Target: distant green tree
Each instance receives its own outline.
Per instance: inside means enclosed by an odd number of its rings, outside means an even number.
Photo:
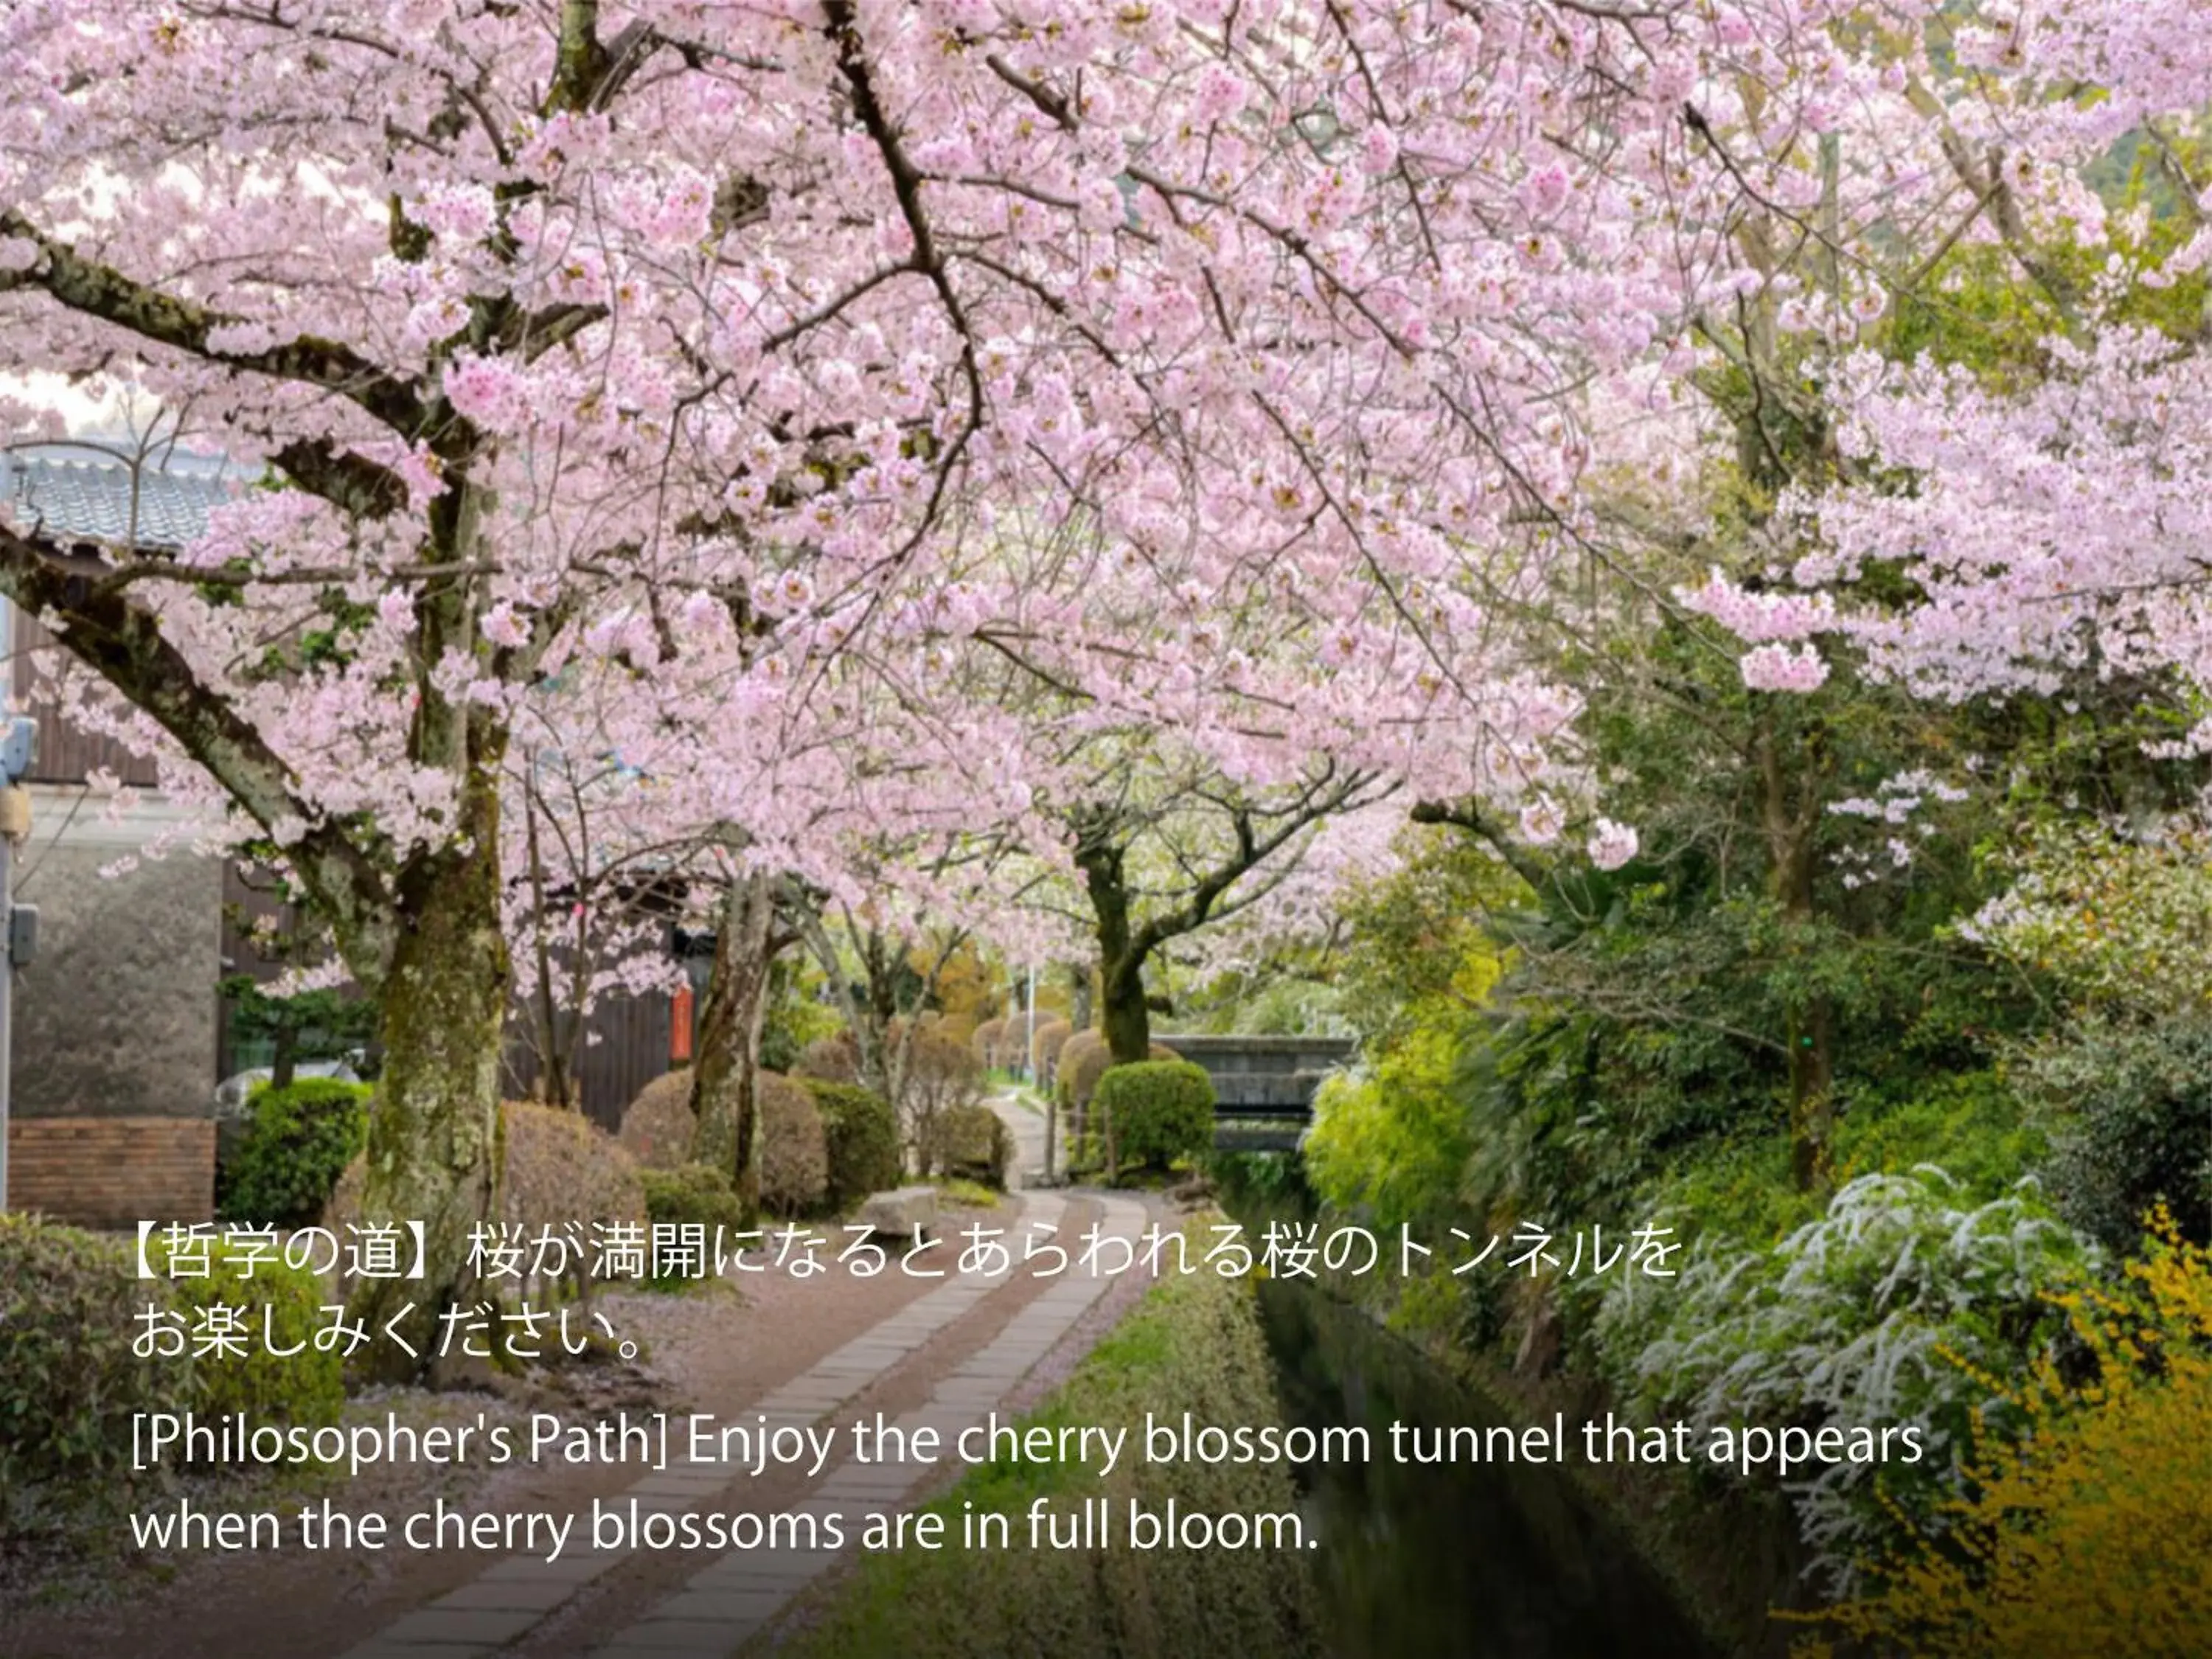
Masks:
[[[345,1058],[360,1049],[375,1036],[376,1006],[356,994],[337,989],[319,989],[287,996],[274,995],[248,974],[226,975],[217,988],[230,1009],[231,1030],[236,1037],[272,1042],[271,1083],[277,1089],[288,1088],[300,1063]]]

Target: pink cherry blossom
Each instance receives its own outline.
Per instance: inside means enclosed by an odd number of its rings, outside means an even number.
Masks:
[[[1636,830],[1601,817],[1595,821],[1588,845],[1589,857],[1597,868],[1608,872],[1620,869],[1634,859],[1640,849],[1640,838]]]

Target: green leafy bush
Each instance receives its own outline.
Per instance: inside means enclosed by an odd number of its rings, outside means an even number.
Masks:
[[[132,1352],[136,1314],[152,1286],[137,1281],[130,1249],[118,1240],[45,1222],[35,1216],[0,1213],[0,1496],[44,1480],[100,1475],[129,1464],[131,1413],[184,1404],[179,1381],[183,1362],[137,1358]]]
[[[897,1119],[890,1103],[877,1094],[854,1085],[811,1077],[797,1079],[808,1090],[820,1112],[825,1135],[829,1169],[826,1203],[841,1212],[872,1193],[897,1186],[902,1168]]]
[[[757,1105],[759,1115],[759,1197],[763,1208],[774,1215],[800,1216],[819,1210],[830,1190],[830,1163],[824,1115],[805,1083],[772,1073],[762,1072],[757,1078]]]
[[[169,1277],[171,1251],[158,1232],[148,1243],[148,1261],[158,1277],[143,1281],[129,1243],[25,1216],[0,1214],[0,1493],[10,1496],[43,1482],[98,1480],[128,1468],[132,1413],[157,1408],[246,1413],[309,1425],[334,1421],[343,1404],[342,1356],[315,1348],[322,1305],[333,1299],[317,1276],[256,1249],[248,1277],[243,1244],[220,1237],[210,1245],[205,1276]],[[139,1356],[132,1350],[148,1304],[182,1316],[183,1353]],[[210,1341],[217,1329],[232,1332],[238,1346],[228,1352]],[[0,1513],[0,1530],[19,1517]]]
[[[336,1421],[345,1402],[342,1349],[318,1350],[315,1337],[326,1323],[320,1310],[339,1298],[311,1269],[287,1266],[280,1252],[248,1251],[234,1236],[222,1236],[207,1255],[207,1273],[166,1277],[163,1289],[193,1334],[223,1325],[234,1328],[236,1344],[198,1353],[191,1364],[193,1403],[203,1411],[283,1419],[298,1425],[319,1425]],[[149,1243],[149,1261],[157,1273],[173,1275],[173,1253],[158,1233]]]
[[[945,1109],[933,1122],[927,1160],[928,1169],[940,1176],[975,1182],[1004,1191],[1014,1153],[1013,1138],[1006,1125],[989,1106],[970,1103]]]
[[[666,1224],[698,1224],[739,1229],[744,1224],[744,1209],[727,1173],[704,1164],[686,1164],[670,1169],[648,1169],[640,1171],[647,1217],[651,1223]]]
[[[1100,1079],[1091,1103],[1109,1145],[1111,1159],[1120,1165],[1165,1169],[1179,1159],[1200,1157],[1211,1146],[1216,1093],[1206,1071],[1190,1061],[1156,1060],[1111,1067]]]
[[[2185,1239],[2212,1243],[2212,1017],[2191,1013],[2136,1026],[2100,1018],[2086,1021],[2068,1037],[2037,1050],[2021,1068],[2022,1087],[2036,1103],[2052,1145],[2047,1170],[2062,1214],[2115,1249],[2130,1249],[2140,1235],[2142,1218],[2155,1204],[2164,1203]]]
[[[349,1162],[366,1145],[370,1086],[323,1078],[300,1078],[281,1090],[264,1083],[249,1095],[247,1124],[219,1184],[218,1207],[224,1218],[259,1226],[295,1227],[311,1224],[320,1212]]]
[[[1925,1079],[1901,1105],[1874,1101],[1854,1104],[1838,1122],[1832,1149],[1837,1176],[1844,1181],[1869,1173],[1905,1173],[1923,1164],[1939,1167],[1958,1184],[1963,1195],[1984,1201],[2001,1197],[2045,1159],[2048,1149],[2045,1134],[2028,1117],[2019,1098],[1998,1073],[1987,1070]]]
[[[1072,1109],[1079,1121],[1086,1115],[1100,1079],[1113,1062],[1103,1035],[1094,1030],[1073,1033],[1064,1044],[1058,1057],[1056,1091],[1063,1109]],[[1151,1061],[1173,1060],[1179,1058],[1171,1048],[1156,1042],[1151,1044],[1147,1056]]]
[[[1835,1584],[1849,1589],[1865,1565],[1885,1554],[1901,1516],[1931,1526],[1977,1426],[2009,1435],[2026,1426],[1996,1379],[2020,1376],[2060,1338],[2066,1320],[2053,1299],[2089,1281],[2098,1266],[2096,1250],[2051,1214],[2029,1185],[1999,1200],[1973,1206],[1940,1170],[1864,1176],[1838,1190],[1824,1213],[1771,1249],[1729,1250],[1717,1239],[1697,1250],[1672,1282],[1632,1270],[1612,1278],[1597,1323],[1603,1351],[1615,1357],[1615,1384],[1665,1414],[1686,1417],[1700,1431],[1743,1422],[1871,1428],[1918,1425],[1929,1451],[1919,1464],[1838,1463],[1796,1489],[1801,1530]]]
[[[1305,1164],[1316,1190],[1339,1210],[1361,1212],[1387,1228],[1436,1219],[1452,1209],[1469,1151],[1467,1109],[1449,1088],[1456,1049],[1449,1030],[1422,1026],[1383,1052],[1364,1074],[1337,1073],[1326,1079],[1316,1096],[1315,1121],[1305,1146]]]
[[[833,1034],[840,1028],[836,1012],[811,994],[815,981],[808,970],[794,967],[792,957],[779,956],[771,968],[771,994],[761,1037],[760,1060],[764,1067],[781,1073],[792,1071],[811,1042]]]

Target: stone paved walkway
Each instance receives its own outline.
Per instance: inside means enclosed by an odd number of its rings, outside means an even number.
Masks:
[[[1030,1187],[1042,1176],[1047,1166],[1045,1145],[1048,1125],[1044,1114],[1026,1109],[1011,1092],[994,1096],[988,1103],[1013,1134],[1017,1151],[1008,1176],[1008,1188],[1017,1190]]]
[[[853,1550],[732,1552],[708,1567],[621,1637],[598,1650],[593,1659],[726,1659],[785,1608],[798,1594]],[[1114,1281],[1078,1274],[1073,1269],[1015,1316],[996,1337],[939,1383],[928,1405],[899,1417],[894,1427],[905,1437],[925,1426],[938,1430],[940,1444],[951,1447],[963,1431],[980,1425]],[[814,1495],[794,1507],[799,1512],[842,1513],[849,1531],[857,1531],[856,1516],[898,1511],[946,1465],[848,1463],[829,1473]],[[1101,1232],[1136,1239],[1147,1217],[1143,1205],[1125,1199],[1103,1198]],[[1058,1202],[1033,1197],[1032,1205]]]
[[[520,1555],[498,1562],[472,1582],[398,1620],[348,1652],[343,1659],[480,1659],[520,1638],[586,1587],[631,1558],[629,1551],[569,1550],[556,1563]],[[599,1659],[669,1659],[672,1655],[726,1658],[837,1558],[832,1552],[731,1551],[711,1564],[617,1638],[597,1650]],[[839,1411],[1016,1275],[952,1277],[756,1403],[770,1427],[818,1425]],[[948,1443],[960,1430],[979,1424],[1113,1282],[1071,1269],[1016,1314],[995,1338],[939,1382],[929,1404],[897,1419],[900,1430],[936,1426]],[[832,1469],[790,1512],[842,1511],[850,1524],[866,1512],[895,1510],[935,1471],[929,1466],[848,1463]],[[720,1467],[687,1467],[649,1474],[609,1502],[626,1510],[631,1499],[646,1513],[683,1513],[699,1509],[732,1486],[732,1472]],[[1036,1227],[1057,1226],[1066,1206],[1056,1195],[1026,1194],[1009,1239],[1026,1238]],[[1141,1204],[1105,1197],[1101,1231],[1135,1238],[1146,1218]],[[1042,1162],[1042,1119],[1008,1107],[1035,1127],[1036,1156]]]

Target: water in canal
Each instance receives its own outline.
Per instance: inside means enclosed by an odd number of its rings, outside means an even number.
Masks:
[[[1335,1659],[1698,1659],[1710,1653],[1623,1538],[1557,1468],[1534,1465],[1398,1466],[1388,1458],[1392,1421],[1431,1428],[1502,1422],[1497,1413],[1359,1313],[1310,1288],[1276,1281],[1262,1285],[1261,1304],[1286,1419],[1314,1428],[1356,1425],[1368,1429],[1376,1457],[1367,1465],[1310,1465],[1302,1471],[1304,1508],[1322,1543],[1314,1557]]]

